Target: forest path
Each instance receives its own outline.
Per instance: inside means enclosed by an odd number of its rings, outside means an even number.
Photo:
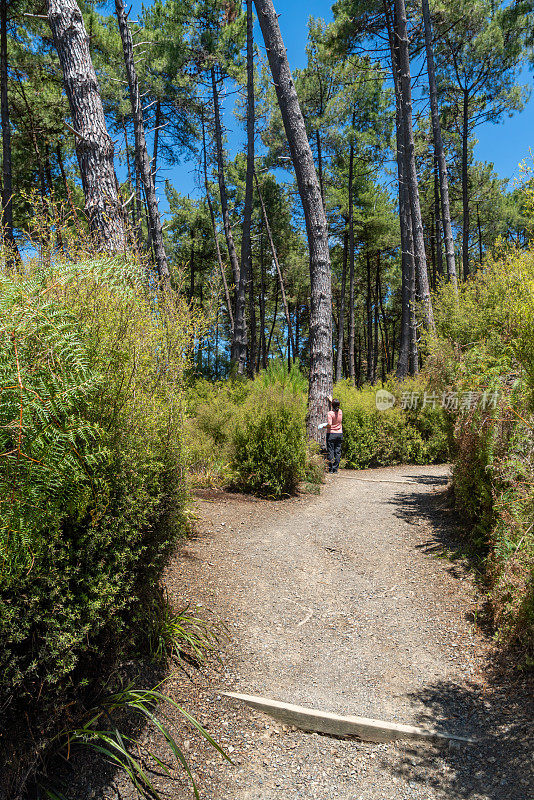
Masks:
[[[201,797],[216,800],[378,800],[453,798],[476,800],[533,800],[534,792],[532,721],[532,701],[524,687],[514,686],[489,671],[489,644],[476,629],[476,596],[463,562],[439,557],[454,548],[454,519],[446,501],[447,467],[431,466],[345,472],[329,476],[320,496],[308,496],[277,503],[207,492],[198,502],[198,534],[182,548],[166,576],[172,598],[199,600],[228,622],[232,637],[226,648],[224,669],[206,682],[198,679],[194,684],[178,679],[173,688],[177,696],[230,751],[236,766],[229,766],[190,736],[189,757],[201,783]],[[411,724],[429,723],[445,731],[477,738],[477,745],[398,743],[376,745],[306,733],[289,728],[215,693],[217,689],[254,694],[323,710]]]

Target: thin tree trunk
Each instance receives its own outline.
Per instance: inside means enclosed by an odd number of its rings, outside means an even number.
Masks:
[[[151,167],[152,173],[154,177],[154,183],[156,179],[157,167],[158,151],[159,139],[159,131],[161,123],[161,102],[159,98],[156,103],[155,116],[155,124],[153,148],[153,155]]]
[[[484,256],[482,249],[482,229],[480,225],[480,206],[477,202],[477,218],[478,240],[478,253],[480,260],[480,265],[482,265],[482,259]]]
[[[8,247],[12,249],[15,245],[13,215],[13,202],[11,138],[11,127],[9,115],[8,94],[8,63],[7,40],[7,0],[1,0],[0,7],[0,99],[2,134],[2,220],[4,239]]]
[[[58,142],[56,146],[56,155],[63,183],[69,204],[72,213],[73,219],[77,232],[81,235],[81,229],[76,208],[74,202],[71,190],[68,183],[62,157],[60,143]]]
[[[367,339],[367,360],[366,379],[368,383],[373,383],[373,322],[372,307],[371,284],[371,264],[369,251],[367,249],[366,256],[367,280],[366,309]]]
[[[89,40],[80,10],[74,0],[48,0],[48,19],[62,69],[65,88],[76,133],[75,142],[90,227],[94,234],[97,246],[101,249],[113,252],[123,251],[127,245],[122,210],[117,193],[113,159],[114,147],[107,130],[98,84],[89,49]]]
[[[257,345],[256,318],[254,278],[253,266],[251,262],[248,284],[249,310],[249,329],[250,333],[249,338],[249,377],[253,378],[256,371],[256,357]]]
[[[255,0],[256,7],[291,155],[304,212],[310,253],[310,368],[307,423],[308,436],[321,443],[325,437],[317,425],[325,420],[328,406],[328,398],[332,392],[332,311],[331,273],[327,225],[320,189],[304,122],[280,30],[277,15],[271,0]]]
[[[259,181],[256,173],[254,172],[257,190],[259,198],[266,230],[270,246],[274,264],[276,269],[280,287],[282,300],[286,322],[291,345],[294,349],[292,326],[286,294],[284,282],[269,222]]]
[[[341,284],[338,331],[337,353],[336,364],[336,383],[342,379],[343,369],[344,324],[345,314],[346,277],[349,245],[349,237],[348,230],[345,228],[343,240],[343,258]]]
[[[469,109],[469,102],[468,91],[464,89],[463,94],[462,121],[462,197],[463,219],[462,244],[462,257],[463,277],[465,281],[469,274],[469,234],[470,230],[469,205],[468,166],[468,143],[469,129],[468,125],[469,121],[468,113]]]
[[[238,375],[244,374],[246,367],[247,343],[247,332],[245,306],[247,285],[251,278],[251,229],[254,181],[254,159],[255,151],[254,146],[255,124],[254,77],[253,50],[253,27],[252,0],[246,0],[247,32],[247,53],[246,57],[247,73],[247,160],[242,232],[240,273],[236,296],[235,324],[232,342],[232,364]],[[249,378],[254,375],[254,361],[249,358]]]
[[[404,0],[395,0],[395,6],[396,12],[394,17],[398,48],[401,105],[404,133],[404,151],[406,166],[406,178],[409,192],[414,244],[414,258],[417,281],[419,285],[420,297],[423,309],[424,322],[427,329],[434,330],[435,326],[427,270],[423,227],[419,197],[412,115],[412,99],[409,42],[408,36],[406,11]]]
[[[139,87],[134,61],[133,39],[128,25],[123,0],[115,0],[115,7],[123,49],[124,58],[129,88],[134,128],[137,161],[140,172],[146,198],[151,243],[153,248],[156,266],[162,285],[166,290],[170,289],[171,277],[163,239],[163,230],[156,196],[154,176],[151,169],[146,140]]]
[[[351,142],[349,161],[349,173],[348,177],[349,191],[348,201],[349,217],[349,309],[348,334],[349,376],[351,382],[354,386],[356,382],[355,357],[355,252],[354,219],[353,182],[354,146]]]
[[[434,156],[434,201],[435,223],[436,260],[437,273],[441,278],[443,275],[443,262],[442,243],[441,230],[442,228],[440,216],[440,200],[439,179],[437,158]],[[456,291],[457,289],[456,273],[455,272]]]
[[[214,212],[209,190],[207,167],[207,156],[204,115],[204,110],[202,109],[201,119],[202,123],[203,156],[204,182],[206,195],[214,239],[216,253],[222,280],[230,326],[232,337],[233,335],[234,321],[231,298],[227,282],[221,254]]]
[[[278,309],[279,293],[279,287],[277,284],[276,288],[275,299],[275,304],[274,308],[272,324],[270,330],[265,357],[267,361],[268,357],[271,345],[274,330],[276,323]]]
[[[379,329],[379,311],[378,298],[380,291],[380,257],[378,252],[377,257],[377,263],[375,279],[374,315],[374,339],[373,362],[373,370],[372,381],[374,384],[377,380],[378,368]]]
[[[258,351],[257,370],[258,372],[261,358],[262,369],[266,369],[267,365],[266,354],[266,339],[265,335],[266,313],[266,279],[264,259],[263,224],[262,218],[262,226],[260,234],[260,342]]]
[[[389,373],[392,367],[392,359],[390,353],[389,338],[387,322],[383,301],[382,284],[380,273],[380,251],[377,251],[377,275],[378,299],[382,320],[384,348],[386,359],[386,372]]]
[[[215,134],[216,150],[218,170],[218,179],[222,217],[225,235],[232,272],[235,290],[237,292],[239,284],[240,270],[238,258],[231,228],[228,208],[224,169],[224,159],[222,141],[222,132],[220,118],[220,114],[219,99],[214,65],[211,69],[212,90],[215,126]]]
[[[190,285],[189,298],[190,302],[192,301],[195,293],[195,232],[192,226],[190,229]]]
[[[457,277],[454,252],[454,244],[450,213],[449,190],[447,168],[440,124],[433,48],[432,27],[428,0],[422,0],[422,4],[429,85],[429,89],[435,158],[437,162],[441,197],[441,215],[443,227],[448,278],[454,285],[457,293]],[[440,249],[439,238],[435,243]]]

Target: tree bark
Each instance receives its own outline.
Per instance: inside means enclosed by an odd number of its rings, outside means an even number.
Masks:
[[[349,237],[348,230],[345,229],[343,239],[343,257],[339,314],[338,333],[336,368],[336,383],[342,379],[343,371],[343,357],[344,335],[345,311],[346,277],[348,257],[349,241]]]
[[[470,230],[469,205],[468,168],[468,149],[469,127],[469,119],[468,115],[469,107],[469,100],[468,91],[464,89],[463,93],[462,116],[462,196],[463,218],[462,245],[462,257],[463,277],[465,281],[469,274],[469,234]]]
[[[369,251],[367,249],[366,256],[367,280],[366,307],[367,341],[367,360],[366,379],[368,383],[373,383],[373,323],[372,306],[371,283],[371,263]]]
[[[436,262],[436,266],[439,277],[443,277],[443,264],[442,241],[441,234],[442,226],[440,215],[440,200],[439,177],[437,158],[434,156],[434,201],[435,223]],[[457,288],[456,274],[455,272],[456,290]]]
[[[259,181],[256,173],[254,172],[257,190],[267,234],[273,259],[277,273],[285,316],[289,339],[294,352],[294,345],[291,318],[289,310],[283,277],[277,255],[277,253],[270,226]]]
[[[422,0],[422,5],[429,86],[432,126],[435,157],[437,162],[441,197],[441,215],[443,227],[448,278],[454,286],[457,294],[457,279],[450,211],[448,175],[440,124],[433,48],[432,27],[428,0]],[[435,246],[440,247],[438,239]]]
[[[48,19],[64,77],[64,83],[76,134],[75,146],[79,164],[89,224],[99,249],[114,252],[124,251],[126,244],[126,238],[123,215],[117,192],[113,160],[114,147],[107,130],[98,84],[89,49],[89,39],[80,10],[74,0],[48,0]]]
[[[412,99],[409,44],[405,4],[404,0],[395,0],[394,28],[398,45],[399,81],[401,100],[401,106],[404,134],[404,152],[406,168],[406,179],[408,186],[413,234],[416,277],[419,287],[425,325],[427,329],[434,330],[435,326],[427,270],[423,227],[419,196],[412,114]]]
[[[1,0],[0,5],[0,99],[2,134],[2,219],[4,240],[9,249],[15,247],[12,197],[13,193],[12,178],[11,129],[8,100],[8,63],[7,40],[7,0]]]
[[[354,146],[351,142],[349,161],[349,173],[348,177],[349,191],[348,201],[349,219],[349,309],[348,334],[349,376],[351,382],[354,386],[356,382],[355,355],[355,252],[354,219],[353,182],[354,162]]]
[[[307,428],[309,436],[319,442],[323,442],[324,436],[317,426],[325,420],[328,406],[328,398],[332,392],[332,318],[331,277],[327,225],[320,189],[304,122],[274,7],[272,0],[255,0],[256,7],[291,155],[304,212],[310,255],[310,365]]]
[[[146,197],[150,237],[153,249],[156,266],[162,285],[166,290],[170,290],[171,276],[163,239],[163,230],[156,196],[154,175],[151,169],[146,140],[139,87],[134,61],[133,42],[130,29],[127,22],[123,0],[115,0],[115,7],[122,44],[132,110],[137,161]]]
[[[206,195],[214,239],[216,253],[222,280],[231,332],[233,337],[234,321],[231,298],[227,282],[219,244],[218,236],[214,211],[210,195],[207,168],[207,155],[204,114],[203,108],[201,117],[202,127],[203,155],[204,181]]]
[[[247,344],[247,332],[245,308],[246,300],[246,289],[251,277],[251,231],[254,179],[254,158],[255,152],[254,143],[255,121],[253,44],[253,27],[252,0],[246,0],[247,32],[246,64],[247,68],[247,160],[242,232],[240,273],[236,296],[235,324],[231,347],[232,355],[232,365],[238,375],[244,374],[246,366]],[[249,377],[254,376],[254,362],[249,357]]]
[[[232,270],[235,291],[237,292],[239,284],[240,270],[238,258],[231,228],[228,208],[224,169],[224,159],[222,141],[222,131],[220,117],[219,97],[214,65],[211,69],[212,90],[214,113],[216,150],[218,170],[218,180],[223,224],[229,257]]]
[[[159,141],[159,131],[161,123],[161,101],[159,98],[156,103],[155,116],[154,143],[153,141],[153,155],[151,167],[152,173],[154,177],[154,183],[156,179],[157,167],[158,151]]]

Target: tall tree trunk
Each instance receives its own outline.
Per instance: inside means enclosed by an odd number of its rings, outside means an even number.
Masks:
[[[410,375],[411,313],[412,298],[411,293],[411,276],[414,270],[413,238],[409,195],[406,176],[405,131],[403,120],[402,97],[401,93],[398,39],[395,34],[389,0],[382,0],[387,24],[393,74],[396,104],[396,155],[398,175],[401,252],[401,318],[399,342],[399,353],[397,361],[396,374],[397,378],[402,379]]]
[[[378,366],[379,340],[379,311],[378,298],[380,291],[380,256],[377,252],[377,263],[375,277],[374,315],[374,340],[373,363],[373,383],[377,382]]]
[[[240,270],[239,263],[232,232],[229,215],[224,170],[224,158],[222,140],[222,131],[220,117],[220,109],[217,83],[214,65],[211,69],[212,90],[215,126],[215,137],[218,172],[218,180],[223,224],[229,257],[232,270],[233,280],[236,293],[239,285]]]
[[[435,326],[427,270],[423,227],[419,197],[412,115],[412,97],[409,43],[406,12],[404,0],[395,0],[394,28],[398,45],[399,79],[404,136],[404,151],[406,167],[406,178],[409,193],[414,245],[414,257],[417,283],[418,282],[425,326],[427,329],[434,330]]]
[[[325,437],[318,429],[318,424],[324,422],[328,406],[328,398],[332,392],[332,317],[331,274],[327,224],[314,162],[279,25],[272,0],[255,0],[256,7],[291,155],[304,212],[310,253],[310,368],[307,425],[308,435],[320,443]]]
[[[390,371],[392,367],[392,360],[390,352],[388,327],[386,315],[383,302],[382,284],[380,272],[380,251],[377,251],[377,273],[378,301],[382,318],[383,336],[383,340],[386,363],[386,373]]]
[[[372,305],[371,282],[371,263],[369,251],[367,249],[366,256],[367,282],[366,305],[367,344],[367,360],[366,379],[368,383],[373,383],[373,324]]]
[[[429,86],[434,150],[438,168],[441,200],[441,214],[443,229],[448,277],[457,292],[457,278],[450,211],[448,175],[440,124],[433,47],[432,27],[428,0],[422,0],[422,5]],[[438,239],[435,245],[440,248]]]
[[[203,161],[205,191],[212,227],[217,258],[224,290],[225,298],[231,333],[233,337],[234,319],[231,299],[220,249],[214,211],[209,190],[209,186],[207,168],[207,154],[205,130],[204,109],[202,109],[201,119],[202,123]]]
[[[113,160],[114,147],[107,130],[97,79],[89,51],[89,39],[80,10],[74,0],[48,0],[48,19],[64,77],[64,83],[76,134],[76,148],[90,227],[94,234],[97,246],[101,249],[113,252],[124,251],[126,244],[126,238],[123,215],[117,192]]]
[[[465,281],[469,274],[469,235],[470,231],[469,204],[468,151],[469,123],[469,101],[468,92],[465,88],[463,92],[462,117],[462,197],[463,219],[462,244],[462,257],[463,277]]]
[[[251,243],[251,229],[254,181],[254,150],[255,121],[254,78],[253,49],[253,27],[252,0],[246,0],[247,30],[247,52],[246,56],[247,72],[247,160],[242,232],[240,273],[239,282],[237,287],[234,335],[232,341],[232,364],[238,375],[244,374],[246,366],[247,342],[247,333],[245,307],[247,285],[251,278],[251,262],[252,258]],[[249,377],[254,375],[254,361],[249,358]]]
[[[0,99],[2,134],[2,223],[5,242],[10,249],[15,246],[13,218],[13,211],[12,196],[13,192],[12,181],[11,128],[9,115],[8,94],[8,63],[7,40],[7,0],[1,0],[0,5]]]
[[[146,140],[139,87],[134,61],[133,42],[130,29],[127,22],[123,0],[115,0],[115,7],[122,44],[129,89],[133,120],[137,161],[146,197],[150,236],[157,270],[163,286],[166,290],[170,289],[171,277],[163,239],[163,230],[156,196],[154,175],[151,169]]]
[[[190,284],[189,299],[191,303],[195,293],[195,232],[193,226],[190,229]]]
[[[483,256],[482,233],[481,226],[480,213],[479,204],[477,201],[477,226],[478,232],[479,254],[479,259],[480,265],[482,264]]]
[[[154,143],[153,141],[153,154],[151,167],[152,173],[154,177],[154,183],[156,179],[157,167],[158,151],[159,141],[159,132],[161,124],[161,102],[159,98],[156,103],[155,116]]]
[[[354,219],[353,182],[354,150],[354,145],[351,143],[349,159],[349,173],[348,177],[349,191],[348,201],[349,221],[349,306],[348,337],[349,379],[354,386],[356,382],[355,355],[355,252]]]
[[[273,260],[277,273],[281,294],[288,334],[293,350],[294,348],[293,336],[291,318],[288,305],[284,282],[278,258],[277,253],[265,206],[260,184],[256,173],[254,172],[255,181],[262,211],[263,218],[271,250]]]
[[[343,371],[343,357],[344,335],[345,313],[346,276],[347,269],[349,242],[349,237],[348,230],[345,228],[343,240],[343,256],[339,314],[337,351],[336,366],[336,381],[338,382],[342,379]]]
[[[259,372],[260,358],[263,370],[267,368],[266,347],[265,327],[266,321],[266,278],[264,256],[263,223],[260,233],[260,343],[258,353],[257,368]]]
[[[440,200],[439,179],[437,158],[434,156],[434,202],[435,224],[436,259],[436,266],[439,277],[443,277],[443,264],[442,241],[441,232],[442,228],[440,214]],[[457,288],[456,274],[455,272],[456,290],[457,292]]]
[[[266,351],[265,357],[267,361],[269,355],[273,334],[276,323],[278,310],[279,294],[279,286],[277,283],[276,287],[275,298],[275,303],[274,307],[272,324],[270,330]]]
[[[257,334],[256,329],[256,314],[255,299],[254,276],[253,264],[251,262],[248,284],[249,310],[249,330],[250,334],[248,339],[249,361],[249,377],[253,378],[256,371]]]

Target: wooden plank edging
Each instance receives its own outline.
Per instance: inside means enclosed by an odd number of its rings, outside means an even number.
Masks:
[[[435,730],[356,716],[343,716],[260,697],[231,692],[220,692],[224,696],[238,700],[287,724],[304,730],[313,731],[341,737],[354,736],[364,741],[377,742],[386,742],[400,739],[423,740],[447,740],[468,743],[476,743],[473,739],[436,731]]]

